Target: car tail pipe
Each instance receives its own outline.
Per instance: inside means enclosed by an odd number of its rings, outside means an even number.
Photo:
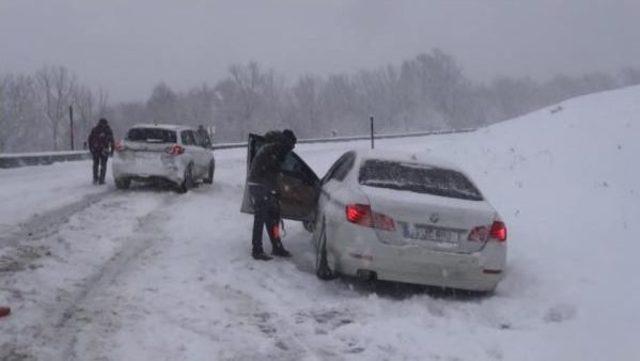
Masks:
[[[364,269],[358,269],[356,272],[356,276],[359,280],[364,281],[374,281],[377,279],[377,275],[375,271],[368,270]]]

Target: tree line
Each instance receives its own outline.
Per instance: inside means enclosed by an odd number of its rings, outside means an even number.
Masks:
[[[76,124],[75,132],[85,138],[90,130],[91,124],[97,114],[107,112],[107,93],[103,91],[93,91],[87,86],[80,83],[76,75],[64,67],[60,66],[45,66],[33,74],[0,74],[0,152],[63,150],[69,149],[69,106],[73,104],[77,117],[80,121]]]
[[[481,126],[508,119],[577,96],[631,85],[640,84],[640,69],[628,68],[614,74],[595,72],[577,76],[559,75],[545,82],[539,82],[527,77],[499,77],[487,84],[470,81],[452,56],[435,49],[398,64],[346,74],[304,75],[290,81],[284,75],[262,67],[256,62],[231,65],[225,77],[212,85],[204,83],[181,93],[162,82],[155,86],[146,102],[121,102],[110,105],[107,92],[101,90],[95,91],[80,82],[75,74],[62,66],[47,66],[32,74],[0,74],[0,152],[19,152],[70,149],[68,107],[74,106],[76,144],[82,144],[91,128],[100,116],[108,118],[117,136],[122,136],[131,125],[139,123],[161,123],[216,126],[216,142],[243,141],[249,132],[262,132],[274,128],[292,128],[300,138],[325,137],[364,134],[368,131],[368,117],[374,115],[378,132],[402,132],[441,129],[456,129]]]

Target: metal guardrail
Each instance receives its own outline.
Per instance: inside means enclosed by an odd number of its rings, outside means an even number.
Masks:
[[[11,168],[34,165],[46,165],[58,162],[84,160],[92,158],[88,151],[62,151],[60,152],[47,152],[33,153],[11,154],[0,154],[0,168]],[[402,138],[459,133],[465,133],[475,131],[476,127],[456,130],[441,130],[420,132],[389,134],[376,134],[374,139],[383,139]],[[365,140],[369,140],[371,135],[362,135],[358,136],[354,136],[327,138],[302,139],[297,142],[303,144],[319,143],[342,142]],[[238,142],[234,143],[221,143],[212,145],[212,150],[242,148],[247,146],[247,142]]]
[[[376,134],[374,139],[381,139],[404,138],[437,135],[441,135],[459,133],[466,133],[475,131],[478,128],[463,128],[465,129],[451,130],[442,130],[418,132],[390,134]],[[302,144],[319,143],[342,142],[365,140],[369,140],[371,135],[360,135],[358,136],[337,137],[331,138],[323,138],[301,139],[296,143]],[[237,142],[235,143],[225,143],[215,144],[211,147],[214,149],[225,149],[242,148],[247,146],[247,142]]]
[[[49,152],[35,153],[13,154],[0,154],[0,168],[11,168],[35,165],[48,165],[56,162],[81,160],[90,159],[91,157],[88,151],[65,151],[61,152]]]
[[[415,137],[444,134],[459,133],[474,131],[476,129],[463,129],[461,130],[444,130],[434,131],[416,132],[408,133],[386,134],[376,134],[374,139],[383,139],[402,138]],[[344,137],[309,139],[301,140],[297,143],[317,143],[340,142],[366,140],[370,140],[370,135],[362,135],[358,136],[352,136]]]

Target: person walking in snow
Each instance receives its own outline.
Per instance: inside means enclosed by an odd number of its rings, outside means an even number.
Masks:
[[[206,148],[208,148],[207,149],[211,147],[211,140],[208,132],[204,127],[203,125],[199,125],[196,133],[200,140],[200,144]]]
[[[257,260],[268,260],[273,259],[264,252],[262,241],[262,230],[265,226],[272,245],[272,255],[289,258],[291,255],[284,247],[281,241],[280,234],[280,191],[278,185],[278,174],[280,173],[282,164],[287,154],[294,149],[297,139],[291,130],[286,129],[282,132],[270,131],[265,136],[265,144],[259,149],[250,166],[248,181],[249,190],[254,209],[254,220],[252,236],[252,257]]]
[[[108,157],[113,154],[115,147],[113,133],[106,119],[105,118],[101,118],[96,126],[92,130],[89,136],[88,141],[89,149],[93,159],[93,184],[104,184],[106,172]]]

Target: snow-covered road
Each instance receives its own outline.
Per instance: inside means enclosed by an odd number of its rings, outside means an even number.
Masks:
[[[316,279],[312,270],[313,258],[309,235],[297,223],[287,223],[286,245],[294,255],[293,260],[253,261],[249,258],[251,217],[238,212],[244,180],[245,155],[243,150],[218,150],[215,183],[182,195],[166,190],[140,186],[126,192],[116,191],[112,183],[104,187],[91,186],[88,161],[0,171],[0,304],[12,306],[12,316],[0,319],[0,360],[519,360],[635,360],[640,350],[640,283],[634,273],[639,252],[640,176],[636,158],[640,151],[640,87],[566,101],[561,112],[553,114],[547,109],[470,134],[377,141],[377,148],[424,152],[456,162],[469,172],[509,225],[509,265],[506,278],[491,297],[473,297],[387,283],[374,287],[343,280],[326,283]],[[345,149],[368,146],[367,142],[300,145],[296,151],[321,175]]]

